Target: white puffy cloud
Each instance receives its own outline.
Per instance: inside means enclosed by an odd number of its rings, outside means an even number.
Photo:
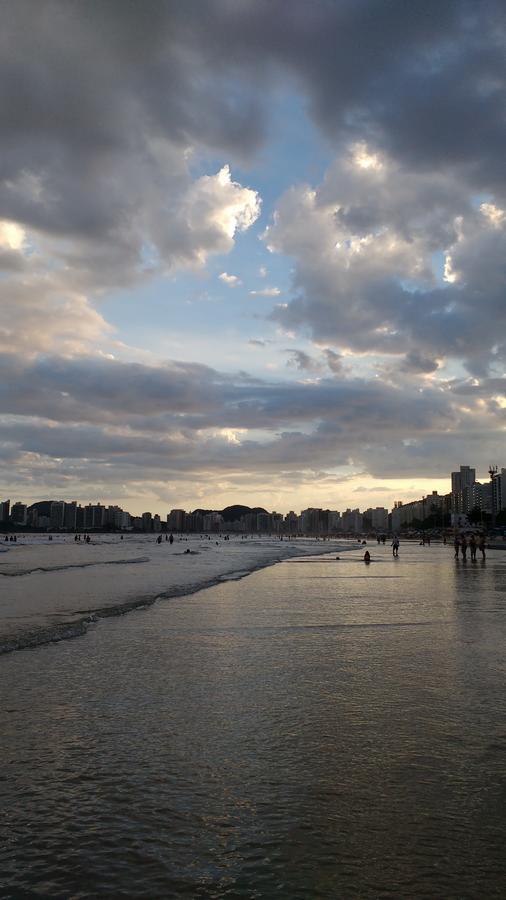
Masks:
[[[506,329],[505,279],[506,223],[502,208],[491,202],[477,206],[467,184],[451,173],[413,171],[363,145],[336,160],[318,189],[302,185],[286,191],[264,236],[270,250],[296,258],[292,300],[274,311],[273,317],[286,328],[309,327],[315,340],[358,352],[401,355],[422,353],[424,357],[463,360],[472,371],[482,371],[505,354],[505,342],[499,335]],[[438,271],[438,259],[445,260],[444,274]]]
[[[190,184],[180,198],[176,207],[170,210],[170,215],[164,223],[159,223],[157,245],[164,258],[172,265],[204,265],[210,253],[227,253],[232,249],[236,232],[245,231],[255,222],[260,213],[261,200],[256,191],[243,187],[232,179],[229,166],[225,165],[219,172],[211,176],[205,174]]]
[[[241,285],[242,283],[239,277],[232,274],[228,274],[227,272],[223,272],[217,277],[230,287],[236,287]]]
[[[226,253],[232,249],[236,233],[249,228],[260,212],[260,200],[256,192],[232,180],[229,168],[225,166],[216,175],[190,180],[188,174],[180,178],[170,204],[162,209],[157,199],[148,208],[132,210],[130,217],[109,243],[82,236],[61,237],[38,231],[28,232],[19,223],[0,221],[0,268],[5,272],[0,284],[0,348],[31,353],[57,351],[67,354],[88,349],[94,344],[101,347],[106,338],[112,336],[112,330],[90,299],[118,286],[140,286],[152,275],[180,267],[202,268],[211,254]],[[239,278],[223,273],[225,282],[233,287],[241,283]]]

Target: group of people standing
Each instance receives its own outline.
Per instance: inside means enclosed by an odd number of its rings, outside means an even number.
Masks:
[[[172,545],[174,538],[172,532],[169,537],[166,533],[165,536],[165,541],[170,543]],[[162,535],[161,534],[157,537],[156,541],[158,545],[162,543]]]
[[[469,551],[471,560],[476,560],[477,552],[479,550],[482,556],[482,560],[486,558],[486,551],[485,553],[486,544],[485,537],[481,534],[476,537],[473,533],[469,536],[463,535],[456,535],[454,540],[455,558],[458,559],[460,553],[463,560],[467,560],[467,552]]]

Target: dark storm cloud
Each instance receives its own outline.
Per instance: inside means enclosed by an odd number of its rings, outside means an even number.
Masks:
[[[406,163],[427,168],[463,165],[471,168],[476,184],[485,185],[503,178],[502,151],[506,136],[504,103],[506,11],[503,4],[494,0],[472,3],[467,0],[428,0],[372,2],[368,0],[342,0],[337,3],[294,1],[287,12],[286,4],[255,0],[245,4],[217,3],[209,9],[209,41],[215,61],[225,40],[234,63],[241,58],[250,66],[258,55],[291,72],[308,98],[313,119],[335,140],[370,139]]]
[[[131,252],[137,248],[131,221],[148,185],[155,190],[163,171],[163,187],[169,194],[179,192],[177,154],[164,168],[151,143],[166,138],[176,150],[196,143],[241,157],[252,154],[265,136],[266,87],[289,75],[306,95],[316,122],[329,134],[342,140],[371,138],[403,161],[424,168],[464,165],[481,188],[503,178],[502,151],[506,136],[504,109],[505,56],[504,51],[505,17],[503,4],[489,0],[476,4],[461,0],[383,3],[345,0],[338,3],[295,1],[289,4],[264,0],[209,0],[204,5],[162,0],[146,4],[109,0],[21,0],[3,6],[0,73],[2,159],[0,199],[5,216],[45,230],[91,237],[113,235]]]
[[[241,155],[257,145],[262,133],[257,104],[243,84],[241,102],[235,102],[235,88],[220,91],[199,48],[205,16],[183,14],[183,5],[160,1],[147,4],[45,0],[41,3],[22,0],[3,6],[0,73],[2,159],[0,163],[1,192],[0,199],[4,216],[50,232],[93,239],[112,235],[131,252],[138,248],[130,223],[140,202],[145,206],[144,189],[156,190],[157,182],[169,195],[180,192],[181,161],[177,151],[197,142]],[[173,150],[160,159],[154,142],[166,139]]]

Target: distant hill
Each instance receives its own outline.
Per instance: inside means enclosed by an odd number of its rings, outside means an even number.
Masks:
[[[39,515],[49,517],[51,509],[51,504],[56,501],[48,500],[46,501],[38,501],[32,504],[27,509],[31,510],[37,509]]]
[[[204,516],[213,512],[219,512],[222,516],[225,522],[232,522],[240,520],[241,516],[248,514],[257,514],[261,513],[265,514],[268,512],[263,508],[259,507],[251,508],[244,505],[237,504],[235,505],[229,506],[220,511],[218,510],[214,510],[196,509],[191,512],[194,514],[199,514]]]
[[[229,522],[238,521],[243,516],[247,514],[253,514],[266,513],[266,510],[260,507],[252,508],[242,505],[232,505],[222,510],[221,513],[225,522]]]

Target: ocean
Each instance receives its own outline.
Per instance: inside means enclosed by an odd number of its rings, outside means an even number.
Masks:
[[[369,567],[362,562],[363,549],[294,556],[241,578],[240,573],[191,594],[166,597],[123,616],[89,621],[83,636],[0,655],[2,783],[0,896],[74,898],[320,898],[474,898],[505,897],[506,603],[506,554],[490,550],[485,562],[454,561],[452,548],[401,543],[399,560],[393,560],[390,548],[368,544],[373,558]],[[109,596],[125,576],[121,565],[102,568]],[[63,573],[78,595],[89,574],[87,568]]]

